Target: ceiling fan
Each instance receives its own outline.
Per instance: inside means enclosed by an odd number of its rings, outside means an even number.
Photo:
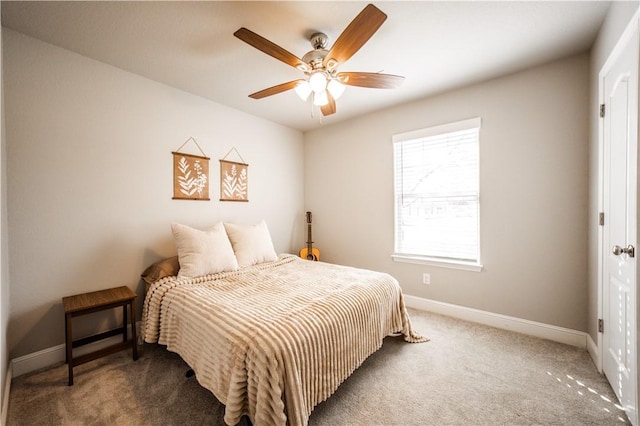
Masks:
[[[343,92],[346,85],[370,88],[397,88],[403,81],[405,77],[389,74],[362,72],[338,72],[336,68],[353,56],[375,33],[388,16],[370,3],[363,9],[345,29],[330,49],[326,50],[328,38],[324,33],[315,33],[309,38],[314,49],[305,54],[302,59],[263,37],[243,27],[235,32],[234,36],[268,55],[302,71],[305,75],[305,79],[299,79],[280,84],[248,95],[254,99],[259,99],[293,89],[305,101],[313,93],[313,104],[319,106],[324,117],[336,113],[336,100]]]

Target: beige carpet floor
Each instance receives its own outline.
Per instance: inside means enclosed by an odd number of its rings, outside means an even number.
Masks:
[[[396,337],[386,337],[382,348],[368,359],[328,400],[316,407],[310,418],[310,425],[620,425],[628,422],[605,378],[598,374],[586,350],[420,311],[410,310],[415,329],[431,338],[429,343],[409,344]],[[67,367],[63,365],[15,378],[11,387],[8,417],[8,425],[222,425],[224,407],[194,377],[186,378],[187,365],[176,355],[157,345],[143,345],[139,361],[132,362],[129,350],[74,368],[75,386],[67,387]]]

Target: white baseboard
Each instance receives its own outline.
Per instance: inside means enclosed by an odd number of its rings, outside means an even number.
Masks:
[[[65,344],[55,346],[10,360],[10,367],[14,378],[47,367],[60,363],[65,362],[66,356],[66,348]],[[120,334],[76,348],[74,350],[74,357],[98,350],[122,341],[122,335]],[[138,342],[140,344],[140,322],[136,322],[136,327]],[[131,326],[128,324],[128,335],[131,336]]]
[[[13,373],[13,368],[10,362],[6,374],[3,397],[1,413],[0,421],[0,425],[6,425],[7,423],[8,408],[9,402],[9,398]]]
[[[54,347],[49,348],[19,357],[11,360],[10,364],[13,369],[14,377],[18,377],[25,374],[65,361],[66,354],[65,345],[61,344]],[[86,348],[101,349],[95,346],[96,344],[110,341],[113,337],[84,347]],[[106,348],[107,344],[104,345]]]
[[[562,343],[583,348],[587,348],[587,333],[570,329],[490,312],[446,303],[409,295],[404,294],[404,299],[407,307],[423,310],[457,318],[498,328],[517,332]]]
[[[602,366],[600,358],[600,352],[597,343],[592,339],[591,335],[587,334],[587,349],[598,371],[598,372],[602,373]]]

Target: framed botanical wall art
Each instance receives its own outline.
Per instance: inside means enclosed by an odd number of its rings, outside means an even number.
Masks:
[[[224,160],[220,160],[220,201],[235,201],[248,202],[248,164],[230,161],[222,159]]]
[[[173,158],[173,199],[192,200],[210,200],[209,195],[209,162],[210,158],[205,156],[201,149],[203,156],[196,155],[179,152],[172,152]],[[192,137],[187,142],[191,140],[195,141]]]

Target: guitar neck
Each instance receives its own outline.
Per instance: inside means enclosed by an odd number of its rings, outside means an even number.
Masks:
[[[312,226],[310,222],[308,225],[307,250],[310,252],[312,251],[312,242],[313,244],[312,237]]]

